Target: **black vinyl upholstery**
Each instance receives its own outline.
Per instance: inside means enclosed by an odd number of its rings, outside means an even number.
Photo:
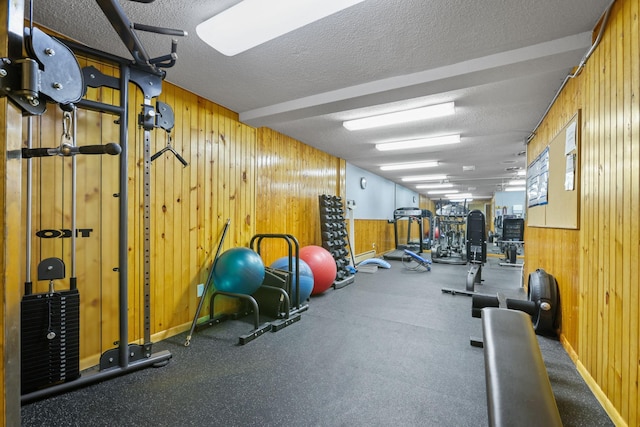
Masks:
[[[535,333],[533,329],[530,316],[519,311],[489,307],[482,309],[482,320],[484,340],[484,352],[489,426],[516,426],[563,426]]]

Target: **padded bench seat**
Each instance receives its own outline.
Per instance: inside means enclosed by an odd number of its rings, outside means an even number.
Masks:
[[[482,324],[484,340],[484,354],[489,426],[516,426],[562,426],[561,420],[536,336],[533,329],[530,316],[520,311],[490,307],[482,309]]]

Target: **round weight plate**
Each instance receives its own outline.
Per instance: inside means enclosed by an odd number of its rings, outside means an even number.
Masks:
[[[555,335],[556,321],[556,317],[558,306],[558,300],[557,283],[554,276],[548,274],[542,269],[538,269],[529,275],[528,286],[528,300],[536,304],[537,309],[532,317],[532,321],[535,332],[542,335]],[[549,310],[542,310],[541,305],[547,302],[550,306]]]

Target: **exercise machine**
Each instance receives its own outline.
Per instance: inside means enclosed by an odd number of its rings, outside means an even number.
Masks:
[[[404,250],[406,256],[402,260],[403,265],[408,269],[414,271],[431,271],[431,267],[432,261],[421,256],[407,249]]]
[[[470,296],[476,294],[475,286],[481,284],[482,280],[482,267],[487,259],[487,246],[485,238],[486,234],[485,215],[479,210],[473,210],[467,215],[466,228],[466,245],[467,261],[471,264],[466,279],[466,285],[465,290],[461,290],[450,288],[442,288],[442,292],[454,295],[459,294]]]
[[[401,260],[406,257],[404,250],[406,249],[418,254],[422,254],[427,248],[425,243],[424,224],[424,218],[429,219],[429,236],[433,236],[432,229],[432,213],[427,210],[423,210],[417,207],[405,207],[394,210],[393,220],[388,221],[394,225],[395,250],[385,253],[383,257],[390,260]],[[399,232],[399,225],[400,221],[407,222],[406,243],[400,243]],[[419,235],[417,241],[412,239],[412,223],[417,224]]]
[[[175,65],[177,42],[172,40],[171,53],[157,58],[150,57],[139,40],[136,30],[179,36],[185,35],[184,31],[135,24],[129,21],[117,0],[95,0],[131,54],[134,60],[117,57],[70,41],[62,42],[33,27],[32,23],[24,31],[24,50],[29,58],[1,58],[0,69],[3,79],[0,96],[7,96],[28,117],[41,115],[45,112],[47,103],[58,104],[68,112],[80,108],[118,116],[119,142],[96,146],[77,146],[68,134],[64,133],[60,146],[55,148],[24,148],[20,154],[28,161],[34,157],[59,156],[73,156],[77,154],[120,154],[119,191],[114,196],[119,200],[118,265],[114,270],[118,273],[118,300],[119,338],[115,344],[117,348],[105,351],[100,358],[99,370],[76,377],[75,369],[62,379],[45,379],[25,389],[20,400],[24,403],[107,379],[149,366],[162,366],[173,356],[167,351],[153,353],[150,335],[150,181],[150,130],[168,125],[152,104],[152,99],[160,95],[166,68]],[[144,96],[143,109],[139,116],[139,125],[144,131],[144,246],[143,301],[144,335],[142,344],[130,344],[128,337],[128,207],[128,144],[129,90],[130,82],[140,88]],[[119,69],[119,77],[105,75],[93,67],[81,69],[73,52],[79,52],[90,58],[116,65]],[[83,99],[87,87],[107,87],[120,92],[119,103],[111,104]],[[37,276],[43,280],[60,280],[63,276],[63,267],[56,261],[48,260],[41,265],[45,271]],[[56,290],[46,293],[51,296],[46,308],[62,314],[62,299],[57,303]],[[65,299],[65,320],[71,326],[70,319],[75,318],[72,305],[66,305],[71,299]],[[47,327],[46,339],[54,340],[63,332]],[[26,324],[31,321],[23,318],[21,327],[26,338],[30,336]],[[72,264],[71,292],[74,286],[75,268]],[[31,296],[25,291],[25,304],[30,306]],[[54,360],[54,369],[60,370],[62,362]],[[72,225],[71,236],[77,235]],[[47,323],[55,318],[47,315]]]
[[[76,261],[76,239],[77,235],[76,216],[77,193],[76,176],[76,154],[109,154],[116,155],[120,153],[120,146],[113,143],[103,145],[77,146],[77,109],[72,105],[66,105],[64,109],[62,121],[62,133],[59,146],[52,148],[33,148],[33,117],[28,117],[28,128],[27,147],[22,149],[21,155],[27,162],[27,193],[26,214],[27,218],[25,287],[21,307],[21,393],[26,394],[58,384],[76,380],[80,377],[80,298],[77,286]],[[42,281],[48,280],[48,292],[34,293],[31,278],[32,238],[32,159],[39,157],[71,157],[71,226],[68,234],[71,241],[71,273],[68,290],[55,290],[55,282],[66,278],[65,265],[61,258],[53,257],[42,260],[37,266],[37,280]],[[46,43],[45,33],[37,33],[38,43]]]
[[[502,221],[502,238],[497,242],[501,250],[505,255],[505,262],[500,263],[501,266],[522,266],[516,262],[518,253],[524,246],[524,218],[514,218],[504,217]]]
[[[466,219],[468,212],[465,204],[448,204],[444,205],[439,202],[436,208],[436,215],[434,219],[434,230],[431,251],[433,262],[446,264],[463,265],[467,263],[466,256],[466,248],[465,243],[466,239],[465,232]]]

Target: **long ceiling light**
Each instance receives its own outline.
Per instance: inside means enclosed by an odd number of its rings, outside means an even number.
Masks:
[[[415,139],[391,142],[375,144],[375,148],[380,151],[400,150],[407,149],[422,148],[450,144],[460,143],[461,139],[459,133],[454,135],[449,135],[436,137]]]
[[[244,0],[196,26],[196,32],[203,41],[224,55],[233,56],[278,37],[364,1],[365,0],[272,0]]]
[[[508,187],[503,191],[509,192],[526,191],[526,187],[522,186],[523,187]]]
[[[402,181],[405,182],[428,181],[440,181],[445,180],[447,179],[447,175],[439,175],[435,174],[437,175],[430,175],[410,176],[401,178]]]
[[[451,183],[444,183],[440,184],[422,184],[416,185],[416,189],[430,189],[434,190],[439,189],[451,188],[455,185]]]
[[[450,195],[458,192],[458,190],[453,190],[447,189],[449,190],[436,190],[428,191],[428,194],[433,195],[438,195],[443,194]]]
[[[463,193],[457,194],[454,192],[450,192],[447,194],[445,194],[445,198],[449,199],[462,200],[467,199],[472,199],[472,197],[471,193]]]
[[[381,170],[386,171],[402,170],[434,167],[438,166],[439,163],[436,161],[427,161],[423,162],[409,163],[396,164],[384,165],[380,167]]]
[[[524,179],[517,179],[515,180],[510,180],[508,183],[508,185],[513,186],[521,186],[526,185],[526,180]]]
[[[356,119],[343,122],[343,126],[347,129],[352,131],[356,130],[360,130],[405,123],[450,115],[455,113],[455,106],[453,101],[448,103],[438,104],[385,114]]]

